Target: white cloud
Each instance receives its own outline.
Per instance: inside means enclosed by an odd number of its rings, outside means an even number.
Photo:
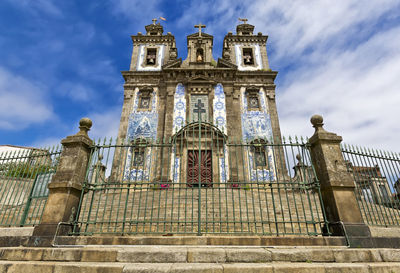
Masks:
[[[0,68],[0,129],[15,130],[21,130],[33,124],[42,123],[51,119],[55,118],[52,107],[47,101],[41,89],[38,85],[12,73],[1,67]]]
[[[119,16],[122,15],[129,19],[131,22],[135,22],[135,27],[140,26],[141,29],[145,25],[150,24],[152,18],[157,18],[160,16],[165,16],[160,8],[161,0],[148,0],[144,1],[138,0],[118,0],[114,1],[110,1],[110,5],[111,5],[115,14]]]
[[[92,120],[93,124],[89,134],[90,137],[95,140],[102,139],[105,137],[110,138],[111,136],[114,140],[117,137],[122,108],[123,107],[119,105],[115,107],[108,110],[104,112],[97,112],[89,113],[87,116]]]
[[[269,35],[269,53],[271,67],[284,70],[278,75],[277,100],[282,131],[284,135],[291,134],[311,136],[314,131],[309,121],[312,114],[319,113],[324,115],[327,130],[333,131],[343,136],[345,142],[400,151],[400,144],[398,140],[400,129],[396,117],[400,116],[400,83],[397,78],[400,73],[400,48],[397,43],[400,37],[399,14],[400,3],[395,0],[369,1],[347,0],[330,1],[324,0],[299,1],[257,0],[250,3],[221,0],[219,1],[191,1],[185,3],[185,13],[177,22],[182,25],[195,23],[192,18],[198,18],[208,25],[207,32],[216,36],[223,35],[237,24],[237,17],[247,17],[250,23],[256,26],[255,32],[262,32]],[[215,42],[215,47],[221,46]]]

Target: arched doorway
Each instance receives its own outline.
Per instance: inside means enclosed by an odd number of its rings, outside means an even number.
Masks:
[[[229,171],[224,167],[221,171],[221,159],[225,160],[226,142],[227,136],[211,123],[203,122],[193,122],[185,126],[173,136],[174,150],[174,158],[180,162],[179,173],[180,179],[180,184],[190,187],[214,187],[224,181],[223,177],[226,177],[226,173],[220,173]]]

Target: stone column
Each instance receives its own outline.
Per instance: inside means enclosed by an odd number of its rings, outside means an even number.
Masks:
[[[81,118],[79,125],[80,130],[76,135],[69,136],[61,141],[63,149],[58,167],[56,172],[48,186],[49,190],[49,196],[43,214],[42,219],[40,224],[34,228],[33,236],[54,236],[57,226],[59,222],[72,222],[76,214],[78,208],[83,182],[84,182],[90,155],[90,147],[93,143],[87,134],[92,125],[92,121],[88,118]],[[71,230],[71,226],[62,226],[57,235],[65,235]]]
[[[370,237],[370,232],[368,227],[364,222],[358,206],[356,197],[354,192],[355,184],[351,175],[347,170],[343,156],[340,147],[342,137],[330,132],[323,130],[323,118],[319,115],[315,115],[310,118],[316,133],[309,139],[311,146],[311,158],[316,171],[317,176],[320,182],[322,198],[327,219],[329,223],[328,227],[333,235],[342,236],[346,236],[350,239],[349,243],[354,242],[354,237]]]

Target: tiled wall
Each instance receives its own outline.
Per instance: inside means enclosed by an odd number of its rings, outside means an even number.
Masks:
[[[155,141],[157,134],[158,119],[157,106],[158,102],[157,95],[157,90],[153,90],[152,96],[151,109],[148,111],[138,111],[139,95],[139,90],[140,89],[136,88],[134,94],[134,102],[133,107],[131,113],[129,117],[129,122],[127,136],[127,141],[129,142],[135,139],[139,138],[143,138]],[[146,149],[145,154],[145,164],[140,168],[136,169],[131,167],[131,163],[133,159],[134,154],[129,150],[127,152],[127,159],[126,161],[124,179],[129,180],[140,181],[149,179],[149,170],[153,164],[150,162],[155,159],[151,157],[151,151]]]
[[[173,123],[173,134],[174,134],[178,131],[185,125],[186,117],[186,107],[185,90],[184,86],[180,83],[179,83],[176,88],[174,98],[174,102]]]
[[[259,94],[260,111],[247,111],[247,98],[245,94],[245,88],[241,88],[241,96],[242,100],[241,103],[242,131],[243,141],[248,143],[256,139],[260,139],[267,140],[270,144],[272,137],[272,130],[270,117],[266,103],[265,91],[261,87]],[[268,148],[266,154],[269,168],[261,169],[256,169],[254,165],[254,156],[250,148],[248,150],[247,165],[250,171],[248,177],[252,182],[259,181],[267,182],[275,179],[275,170],[273,158],[272,149]]]
[[[226,133],[226,107],[224,90],[222,84],[217,84],[215,88],[214,89],[213,110],[213,122],[219,129],[225,133]]]

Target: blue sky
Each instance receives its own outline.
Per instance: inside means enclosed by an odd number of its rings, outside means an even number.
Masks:
[[[256,26],[255,31],[269,35],[267,47],[272,69],[279,71],[277,79],[277,102],[283,135],[295,135],[312,136],[313,130],[308,119],[315,113],[322,114],[325,119],[326,129],[342,135],[345,142],[400,152],[400,106],[400,2],[396,0],[375,0],[299,1],[257,0],[246,2],[233,0],[201,1],[180,0],[172,1],[150,0],[145,1],[127,0],[67,1],[45,0],[2,0],[0,4],[0,144],[36,146],[59,143],[60,139],[76,132],[79,119],[87,115],[93,120],[92,137],[116,136],[123,99],[123,81],[120,71],[128,70],[132,45],[130,35],[145,31],[144,26],[151,23],[152,18],[162,16],[168,20],[163,23],[165,32],[171,32],[176,37],[179,57],[186,58],[186,36],[196,31],[192,26],[200,22],[207,25],[206,32],[214,36],[214,59],[220,58],[223,37],[229,31],[235,31],[239,16],[248,18],[250,23]]]

